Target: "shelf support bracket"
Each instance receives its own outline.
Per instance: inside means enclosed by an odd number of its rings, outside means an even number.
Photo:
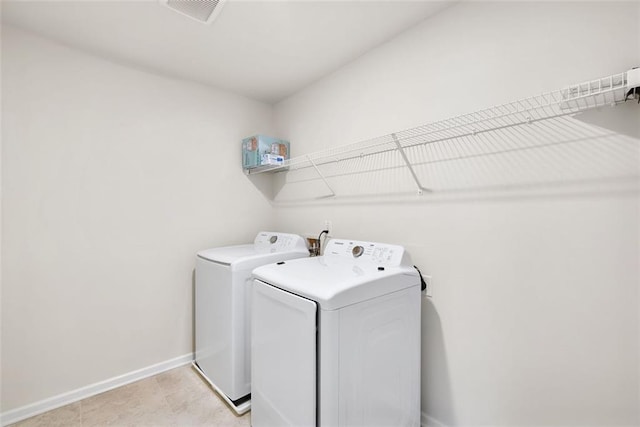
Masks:
[[[329,190],[331,194],[325,197],[333,197],[337,194],[335,192],[329,184],[328,182],[317,166],[310,157],[308,154],[306,157],[307,159],[316,171],[322,180]]]
[[[431,192],[431,190],[423,187],[420,182],[410,162],[395,133],[392,133],[391,135],[397,148],[410,172],[415,183],[418,189],[418,194],[421,195],[425,192]]]

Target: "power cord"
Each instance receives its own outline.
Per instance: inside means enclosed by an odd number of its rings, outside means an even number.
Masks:
[[[321,238],[323,234],[327,235],[328,237],[329,230],[322,230],[319,235],[318,238],[318,244],[319,246],[318,251],[319,251],[318,255],[321,255],[322,253],[322,243]]]
[[[418,267],[414,265],[414,267],[417,271],[419,275],[421,282],[421,289],[422,291],[426,290],[426,283],[421,273],[421,272]]]

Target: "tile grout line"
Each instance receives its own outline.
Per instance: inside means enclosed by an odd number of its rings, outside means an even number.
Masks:
[[[163,374],[158,374],[153,377],[153,379],[160,390],[164,402],[172,417],[172,426],[176,420],[177,422],[177,415],[171,406],[167,398],[166,390],[165,389],[158,379],[158,375],[159,376]],[[173,368],[176,369],[180,369],[178,368]],[[169,372],[171,371],[166,371]]]

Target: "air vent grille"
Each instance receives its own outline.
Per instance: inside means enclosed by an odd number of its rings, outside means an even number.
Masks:
[[[219,13],[225,0],[161,0],[168,7],[182,14],[204,23],[210,23]]]

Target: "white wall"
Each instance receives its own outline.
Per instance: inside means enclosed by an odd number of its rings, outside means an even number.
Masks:
[[[640,421],[639,282],[639,202],[637,193],[586,194],[560,197],[517,193],[508,198],[489,199],[478,195],[450,201],[424,196],[422,202],[391,203],[381,200],[367,204],[353,200],[282,206],[276,208],[278,226],[302,233],[321,229],[325,219],[333,220],[334,236],[405,244],[420,268],[434,277],[434,298],[423,302],[422,411],[431,421],[452,425],[638,425]],[[289,138],[297,154],[308,153],[328,146],[354,142],[622,71],[640,65],[639,2],[497,3],[462,3],[417,26],[276,106],[277,133]],[[640,137],[640,109],[630,104],[616,108],[627,117],[625,125]],[[606,110],[600,122],[614,121]]]
[[[2,396],[3,395],[1,381],[1,372],[3,355],[2,346],[3,348],[2,339],[2,287],[2,247],[1,243],[2,241],[2,202],[3,198],[2,195],[3,191],[2,180],[3,175],[2,168],[2,142],[3,138],[0,137],[0,413],[2,412],[1,408]],[[2,114],[3,106],[1,101],[2,99],[2,86],[0,83],[0,134],[1,137],[2,122]],[[0,53],[0,81],[2,77],[2,56]],[[2,9],[0,6],[0,20],[2,13]],[[0,45],[1,43],[1,37],[0,39]]]
[[[269,132],[272,124],[272,107],[232,94],[124,67],[4,26],[2,30],[2,175],[2,412],[192,352],[192,273],[195,251],[208,247],[250,241],[257,230],[272,226],[272,208],[240,170],[240,139],[257,131]]]
[[[468,198],[451,201],[425,197],[421,203],[343,202],[272,208],[231,159],[239,158],[238,139],[273,127],[270,107],[234,95],[126,68],[6,27],[2,30],[2,353],[2,412],[192,351],[192,273],[194,252],[203,247],[247,241],[261,227],[304,233],[318,231],[326,218],[333,221],[335,236],[404,244],[418,265],[434,277],[434,298],[423,303],[423,412],[448,425],[626,425],[640,423],[639,365],[639,202],[636,194],[585,195],[573,197]],[[427,21],[275,107],[276,134],[290,137],[295,155],[380,135],[640,65],[639,3],[498,3],[460,4]]]

